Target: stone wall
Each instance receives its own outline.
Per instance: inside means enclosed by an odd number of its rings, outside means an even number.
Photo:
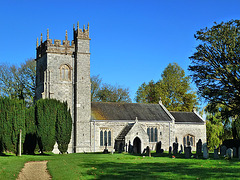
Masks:
[[[191,135],[195,137],[195,142],[193,144],[192,150],[195,151],[196,149],[196,144],[200,138],[202,141],[202,143],[206,143],[206,124],[204,123],[180,123],[176,123],[175,126],[175,138],[177,137],[179,145],[180,147],[181,143],[184,147],[183,141],[183,137],[187,135]]]

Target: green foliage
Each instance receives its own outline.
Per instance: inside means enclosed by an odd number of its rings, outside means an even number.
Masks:
[[[15,98],[22,99],[24,100],[27,106],[29,106],[33,105],[33,103],[35,96],[35,89],[36,69],[36,63],[34,59],[29,59],[19,67],[14,65],[10,66],[5,64],[0,65],[0,95],[2,96],[6,96],[11,98]]]
[[[57,140],[58,146],[58,147],[61,153],[65,153],[66,152],[71,138],[72,124],[72,120],[70,112],[68,109],[67,103],[61,103],[60,101],[53,99],[41,99],[39,100],[38,100],[35,107],[36,107],[36,118],[37,132],[38,144],[41,151],[41,152],[46,151],[52,151],[55,143]]]
[[[91,79],[91,98],[92,102],[131,102],[131,100],[129,96],[129,89],[127,88],[123,88],[120,86],[115,86],[108,84],[102,84],[102,79],[97,76],[92,76]]]
[[[25,122],[26,134],[25,141],[23,147],[24,153],[27,154],[34,154],[35,148],[36,148],[37,140],[36,130],[37,130],[35,119],[35,109],[33,105],[32,107],[28,108],[26,108],[26,118]]]
[[[227,116],[234,116],[239,114],[240,108],[240,92],[239,94],[240,85],[240,20],[232,20],[225,23],[223,22],[219,24],[215,23],[215,25],[210,28],[202,29],[195,34],[195,38],[200,41],[199,45],[197,46],[196,51],[190,58],[191,62],[189,69],[192,73],[192,77],[198,88],[198,93],[210,103],[214,105],[221,104],[229,108],[228,111],[225,112]]]
[[[55,143],[55,125],[57,117],[57,107],[56,100],[52,99],[41,99],[37,101],[36,106],[36,120],[37,130],[38,144],[41,151],[41,152],[46,151],[52,151]]]
[[[164,70],[161,76],[163,78],[158,81],[159,82],[154,83],[154,81],[150,81],[148,84],[144,83],[138,88],[137,92],[136,101],[139,103],[157,103],[159,102],[159,98],[161,98],[162,103],[165,105],[168,110],[173,111],[192,111],[194,107],[198,105],[197,100],[196,93],[192,91],[191,92],[190,82],[190,78],[186,76],[184,70],[176,63],[171,64],[171,62]]]
[[[56,139],[58,146],[59,151],[63,154],[63,153],[67,152],[69,141],[70,143],[72,128],[72,120],[70,112],[70,108],[68,111],[68,108],[67,103],[62,103],[58,101],[56,125]]]
[[[21,100],[5,98],[0,97],[0,150],[1,152],[6,151],[16,153],[18,152],[19,138],[20,130],[22,130],[22,139],[21,143],[23,143],[25,139],[25,133],[26,135],[25,126],[25,103]]]

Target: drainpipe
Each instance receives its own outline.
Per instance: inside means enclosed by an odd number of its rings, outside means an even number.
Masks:
[[[170,141],[171,137],[170,126],[170,120],[169,122],[169,148],[171,145],[171,139]]]

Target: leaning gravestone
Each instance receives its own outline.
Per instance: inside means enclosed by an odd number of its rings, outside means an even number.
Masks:
[[[202,142],[200,138],[197,143],[196,155],[197,154],[198,155],[202,154]]]
[[[233,157],[236,158],[237,156],[237,148],[235,147],[233,147]]]
[[[149,146],[147,146],[146,151],[146,156],[152,157],[151,156],[151,152]]]
[[[208,159],[209,157],[209,155],[207,145],[205,142],[203,145],[203,157],[204,159]]]
[[[222,145],[220,149],[220,154],[221,156],[225,156],[226,154],[227,147],[224,145]]]
[[[233,149],[229,148],[228,148],[226,152],[226,156],[231,159],[233,158]]]
[[[187,159],[189,159],[190,158],[192,154],[191,153],[191,147],[189,146],[190,147],[185,147],[185,151],[184,152],[186,160]]]
[[[173,154],[177,154],[178,152],[178,143],[174,142],[173,145]]]
[[[219,159],[218,152],[218,150],[215,145],[214,154],[214,159]]]

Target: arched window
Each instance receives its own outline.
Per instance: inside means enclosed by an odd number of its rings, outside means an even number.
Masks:
[[[147,129],[147,133],[149,137],[149,142],[157,142],[158,140],[158,129],[154,127],[148,127]]]
[[[67,65],[65,64],[61,66],[60,69],[60,79],[63,81],[70,81],[71,79],[71,68]]]
[[[103,131],[101,129],[100,134],[100,146],[103,146]]]
[[[158,131],[156,127],[155,129],[155,142],[159,141],[158,140]]]
[[[195,146],[195,137],[192,135],[187,135],[183,137],[183,142],[184,146],[188,146],[188,144],[192,146]]]
[[[104,134],[104,146],[108,145],[107,144],[107,131],[105,129]]]
[[[101,129],[100,132],[100,146],[111,146],[112,145],[111,138],[111,134],[112,134],[111,130],[107,129]]]
[[[111,131],[108,131],[108,146],[111,146]]]
[[[149,143],[150,141],[150,128],[147,128],[147,132],[149,139]]]
[[[151,140],[150,138],[151,141],[149,142],[153,142],[153,141],[154,137],[153,139],[154,133],[153,132],[153,128],[151,128]]]

